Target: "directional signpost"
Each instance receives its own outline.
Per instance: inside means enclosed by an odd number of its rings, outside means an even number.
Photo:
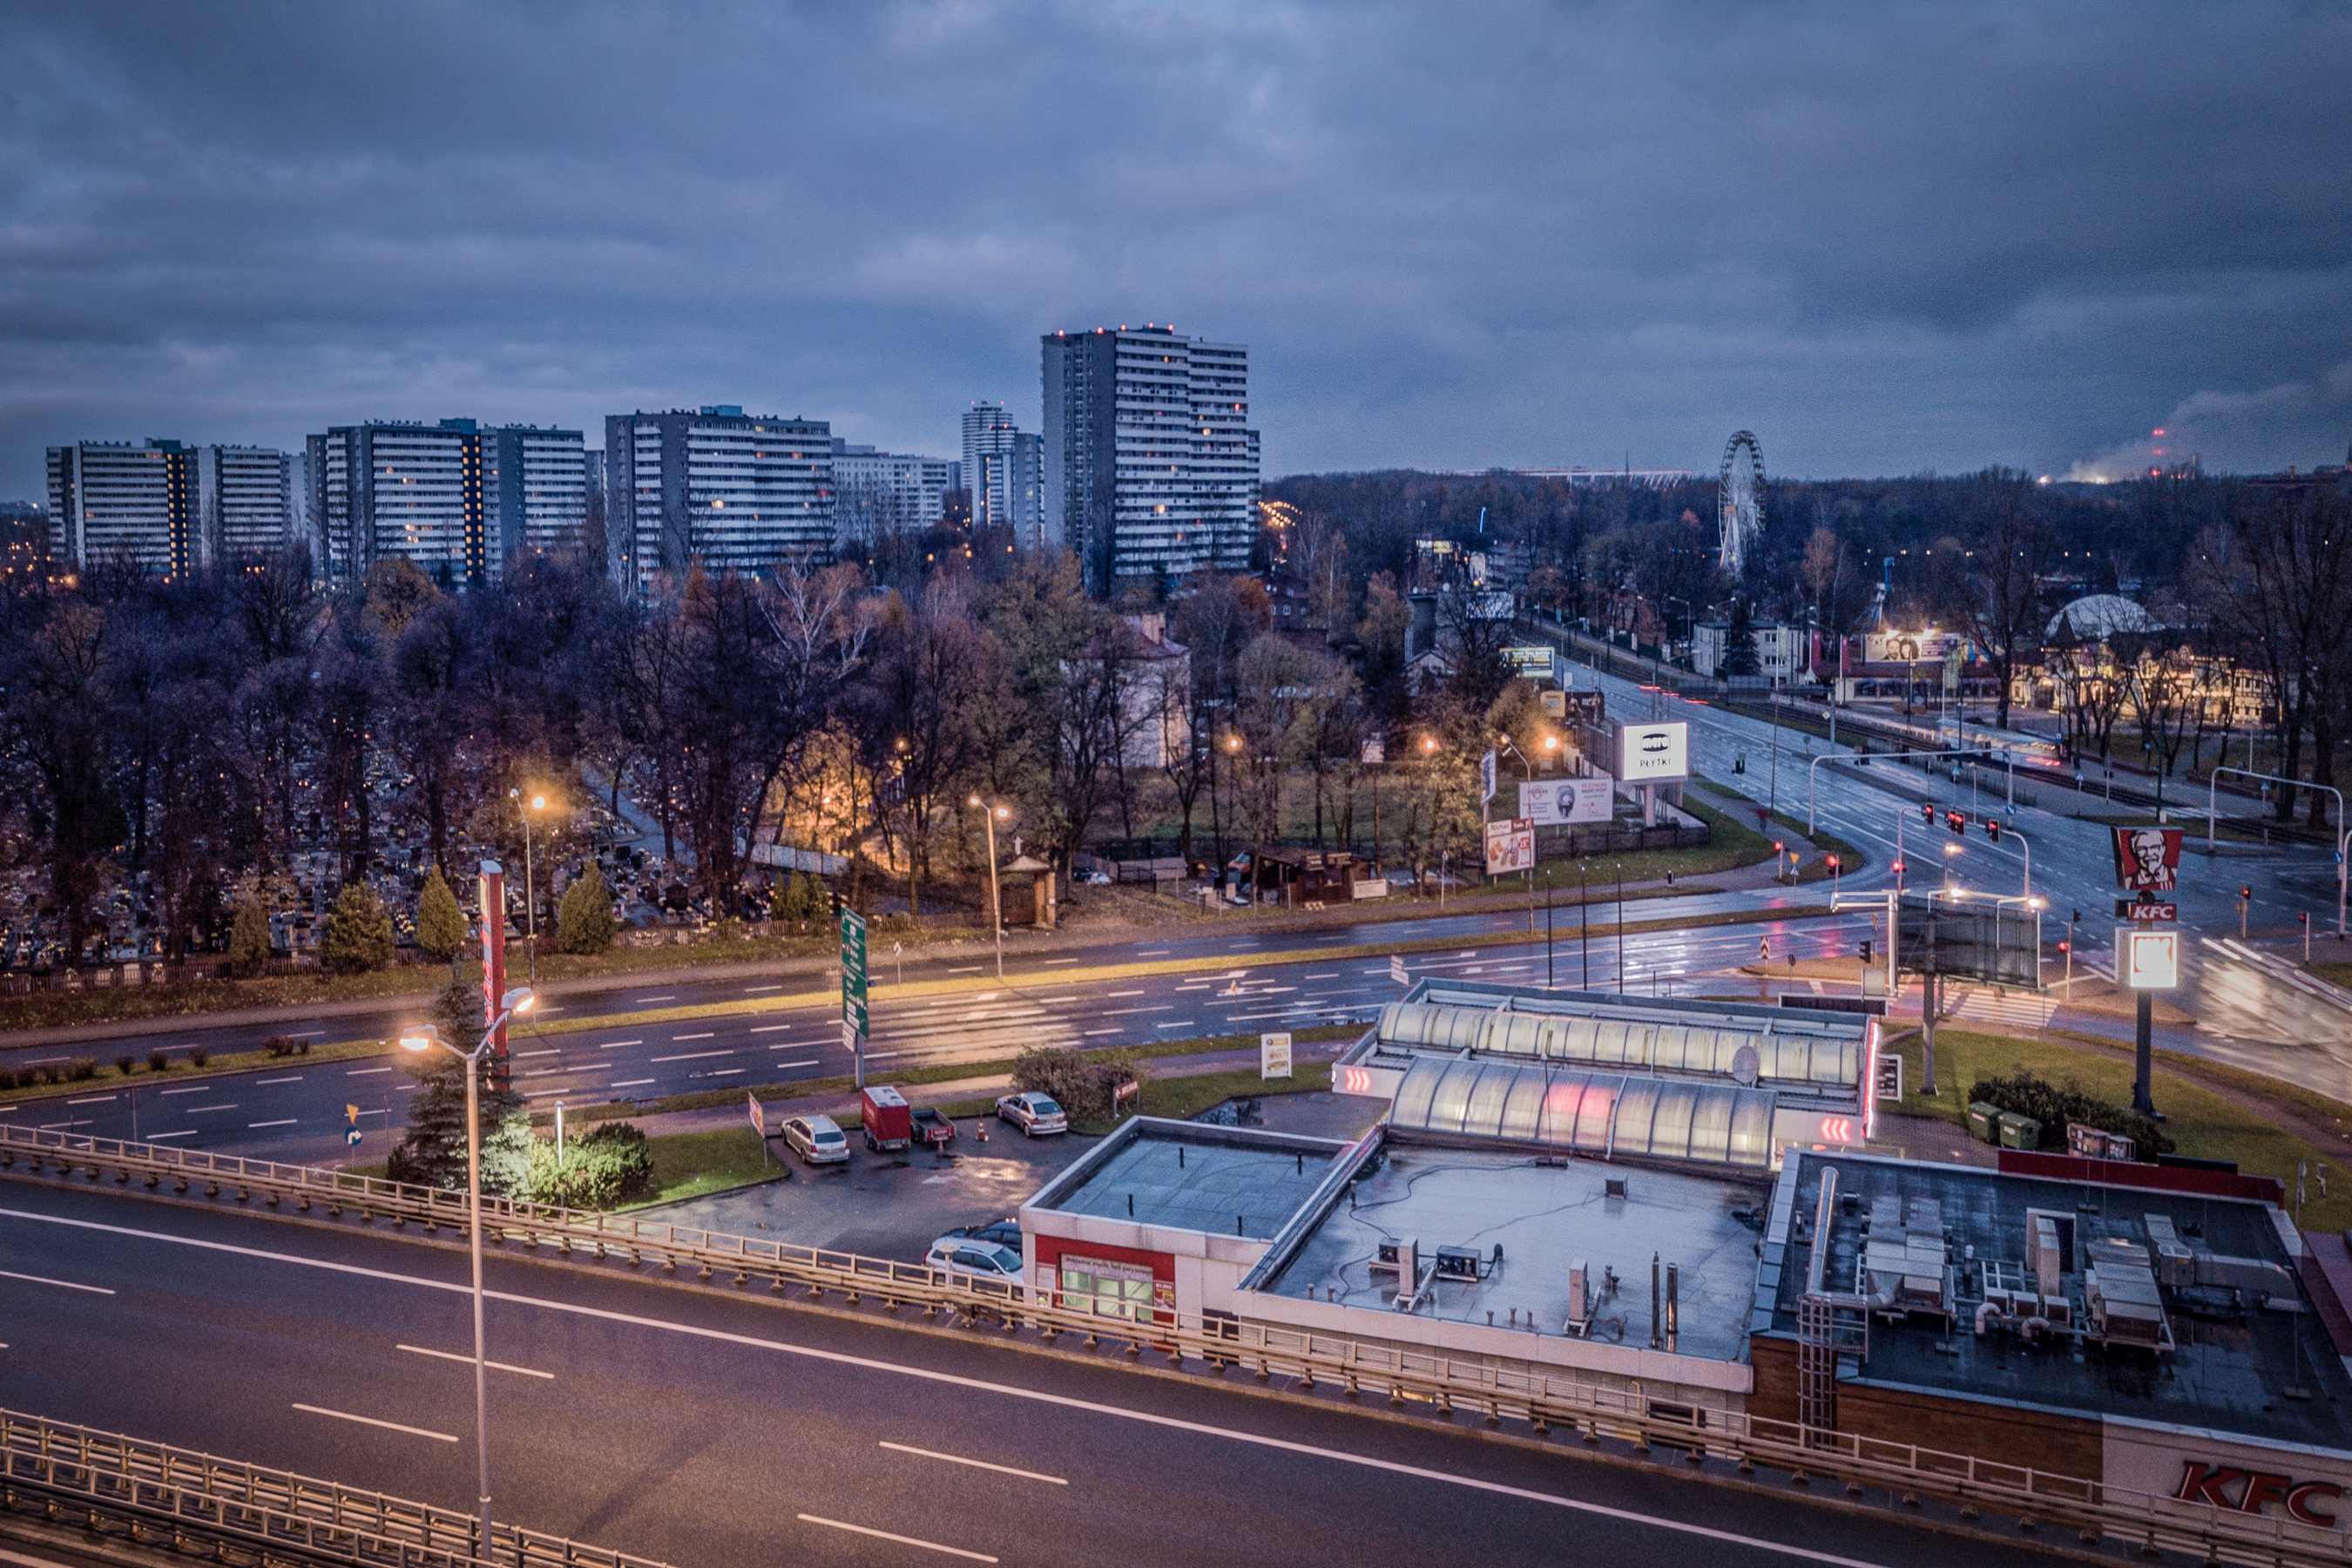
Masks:
[[[346,1103],[347,1124],[346,1139],[347,1146],[355,1147],[362,1142],[362,1131],[358,1125],[361,1110],[355,1103]]]
[[[845,905],[841,911],[839,926],[843,1042],[853,1056],[855,1086],[864,1089],[863,1053],[869,1033],[867,968],[867,923],[865,918]]]

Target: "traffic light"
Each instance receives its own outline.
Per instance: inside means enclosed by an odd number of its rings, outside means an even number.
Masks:
[[[1904,874],[1906,870],[1906,863],[1898,858],[1891,864],[1890,870],[1898,877]]]
[[[1956,837],[1965,837],[1966,816],[1957,809],[1946,812],[1945,822],[1949,831]]]
[[[1919,804],[1923,821],[1932,824],[1935,817],[1935,809],[1931,802],[1923,801]]]
[[[1839,855],[1835,853],[1831,853],[1826,858],[1827,868],[1834,873],[1841,868],[1841,860]]]
[[[1785,851],[1785,842],[1780,840],[1775,840],[1773,844],[1774,851],[1778,854]]]
[[[2071,942],[2065,939],[2061,939],[2057,943],[2057,951],[2063,954],[2071,951]]]
[[[1872,939],[1863,939],[1860,943],[1859,956],[1861,963],[1867,965],[1873,961],[1874,946]]]
[[[2002,828],[2000,823],[1996,819],[1987,818],[1985,824],[1986,833],[1990,842],[1997,844],[2000,840]]]
[[[2242,885],[2238,895],[2242,901],[2251,900],[2252,889],[2250,885]]]
[[[2081,910],[2077,908],[2072,911],[2069,925],[2080,923],[2084,918]]]

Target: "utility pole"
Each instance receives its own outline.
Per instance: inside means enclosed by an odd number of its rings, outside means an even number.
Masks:
[[[1931,899],[1927,912],[1927,952],[1923,970],[1923,1094],[1931,1100],[1937,1095],[1935,1042],[1939,980],[1936,959],[1936,911]],[[1895,942],[1890,932],[1890,960]]]
[[[1591,986],[1589,929],[1589,893],[1585,871],[1580,868],[1580,940],[1583,988],[1589,991]]]

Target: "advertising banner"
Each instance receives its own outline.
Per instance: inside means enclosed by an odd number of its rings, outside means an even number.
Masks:
[[[1289,1079],[1292,1075],[1292,1035],[1287,1032],[1261,1034],[1261,1079]]]
[[[2177,889],[2183,832],[2179,827],[2150,826],[2119,826],[2113,828],[2113,847],[2117,886],[2126,891],[2138,894],[2167,893]]]
[[[1518,816],[1541,827],[1610,822],[1613,813],[1613,781],[1604,774],[1594,778],[1549,780],[1520,784]]]
[[[2118,926],[2116,935],[2116,950],[2119,955],[2124,985],[2133,990],[2158,990],[2176,988],[2179,983],[2179,934],[2178,929],[2145,930]]]
[[[1956,649],[1965,654],[1966,637],[1958,633],[1872,633],[1864,637],[1864,658],[1866,663],[1915,663],[1946,660]]]
[[[1530,870],[1535,863],[1534,824],[1525,816],[1489,823],[1486,829],[1486,862],[1488,874],[1495,875]]]
[[[1681,721],[1637,723],[1620,721],[1616,729],[1616,779],[1627,784],[1680,781],[1689,776],[1688,724]]]

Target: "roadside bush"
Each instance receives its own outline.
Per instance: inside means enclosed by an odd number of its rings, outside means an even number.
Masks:
[[[94,1079],[98,1071],[98,1065],[94,1058],[82,1058],[72,1060],[68,1066],[68,1071],[72,1080],[80,1081]]]
[[[417,901],[415,933],[417,947],[436,961],[449,962],[467,943],[470,932],[465,915],[437,866],[429,872]]]
[[[2040,1147],[2064,1150],[2066,1123],[2078,1122],[2133,1139],[2140,1157],[2172,1152],[2175,1144],[2153,1120],[2127,1108],[2095,1098],[2072,1084],[2057,1086],[2024,1071],[2012,1076],[1980,1079],[1969,1089],[1969,1102],[1980,1101],[2034,1119],[2041,1124]]]
[[[202,1046],[193,1047],[190,1052],[190,1059],[193,1066],[198,1068],[205,1066],[209,1058],[209,1047]]]
[[[125,1077],[131,1076],[134,1070],[135,1058],[128,1053],[118,1055],[114,1061],[120,1075]]]
[[[257,892],[248,886],[237,898],[228,945],[226,967],[232,975],[243,978],[258,974],[273,954],[268,917]]]
[[[583,875],[572,880],[562,896],[558,910],[557,942],[561,952],[576,954],[599,954],[611,946],[619,927],[612,912],[612,899],[598,865],[592,858]]]
[[[653,1161],[646,1133],[633,1123],[623,1121],[598,1122],[583,1134],[567,1141],[560,1169],[552,1140],[535,1140],[530,1153],[528,1190],[531,1201],[575,1208],[606,1210],[643,1196],[651,1186]]]
[[[1146,1076],[1141,1062],[1123,1052],[1082,1053],[1067,1047],[1025,1048],[1015,1058],[1010,1077],[1015,1089],[1046,1092],[1063,1106],[1073,1123],[1109,1121],[1115,1113],[1113,1094],[1119,1084]]]
[[[0,1066],[0,1092],[9,1091],[18,1087],[18,1075],[15,1069]]]
[[[169,1058],[166,1050],[152,1048],[147,1057],[147,1065],[152,1073],[164,1073],[169,1068]]]
[[[390,917],[380,898],[363,882],[354,881],[345,885],[330,911],[320,949],[322,967],[331,973],[357,973],[385,968],[394,955],[394,935]]]

